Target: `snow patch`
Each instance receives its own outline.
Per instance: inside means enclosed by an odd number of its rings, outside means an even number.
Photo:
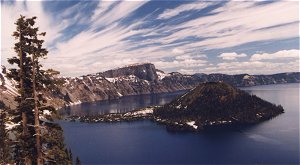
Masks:
[[[180,104],[178,105],[174,108],[179,109],[183,106]]]
[[[145,80],[143,81],[148,85],[150,85],[149,81]]]
[[[5,128],[8,130],[10,130],[19,125],[21,124],[19,123],[15,123],[9,122],[11,123],[5,123]]]
[[[186,122],[186,124],[194,128],[195,129],[199,128],[197,127],[199,126],[195,125],[195,121],[188,121],[190,122]]]
[[[80,100],[76,102],[71,102],[69,103],[72,107],[72,105],[77,105],[82,103]]]
[[[121,93],[117,92],[117,93],[121,98],[123,95]]]
[[[112,83],[114,83],[119,79],[115,78],[105,78],[106,80]]]
[[[131,115],[140,115],[153,114],[153,108],[145,108],[145,109],[137,111],[132,112],[128,112],[124,115],[126,116]]]
[[[48,110],[44,110],[43,113],[45,115],[51,115],[51,112]]]

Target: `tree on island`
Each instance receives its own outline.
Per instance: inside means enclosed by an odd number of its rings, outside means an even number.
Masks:
[[[53,92],[58,85],[53,76],[60,73],[51,69],[47,70],[43,69],[39,61],[46,58],[48,52],[46,48],[43,47],[44,40],[39,39],[47,34],[45,32],[39,33],[39,28],[34,26],[35,24],[36,17],[28,18],[21,15],[19,19],[16,22],[16,31],[12,34],[18,42],[15,45],[14,49],[17,54],[18,55],[8,59],[9,64],[16,66],[15,68],[11,68],[7,74],[7,77],[14,80],[17,84],[18,94],[19,94],[16,98],[18,105],[16,109],[11,111],[10,115],[13,123],[19,123],[21,124],[12,130],[15,135],[14,143],[12,147],[14,150],[13,156],[16,164],[72,164],[72,161],[66,152],[63,137],[63,132],[60,126],[53,122],[51,112],[55,113],[54,107],[48,104],[46,99],[42,94],[46,92]]]

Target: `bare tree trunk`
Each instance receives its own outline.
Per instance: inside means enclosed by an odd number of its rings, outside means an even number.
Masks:
[[[41,145],[41,141],[40,137],[41,135],[39,119],[38,99],[37,95],[36,82],[36,68],[37,66],[35,58],[35,52],[32,56],[33,69],[32,80],[33,84],[33,88],[34,106],[34,115],[36,138],[36,142],[37,158],[37,163],[38,165],[42,165],[43,160],[42,162]]]

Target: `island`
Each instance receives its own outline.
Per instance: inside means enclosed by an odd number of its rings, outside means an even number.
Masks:
[[[124,113],[110,114],[91,116],[70,116],[68,119],[72,121],[91,122],[115,122],[126,121],[145,120],[145,119],[154,121],[166,125],[166,128],[171,131],[198,131],[213,127],[225,126],[248,125],[256,124],[270,119],[285,112],[281,105],[276,105],[266,101],[256,96],[243,91],[223,82],[207,82],[199,85],[181,96],[178,97],[169,103],[163,106],[148,107]]]

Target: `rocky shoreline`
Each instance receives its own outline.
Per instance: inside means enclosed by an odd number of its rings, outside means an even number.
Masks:
[[[134,121],[146,119],[152,119],[154,118],[153,114],[153,110],[158,107],[156,106],[152,106],[154,107],[148,107],[135,110],[124,113],[112,113],[100,115],[88,116],[79,116],[75,115],[67,117],[68,118],[64,119],[73,122],[77,122],[75,121],[82,122],[92,123],[107,122],[115,122],[130,121]]]
[[[234,125],[234,123],[230,121],[229,122],[217,121],[209,122],[204,125],[200,127],[200,126],[195,125],[195,121],[174,121],[170,120],[162,119],[156,116],[154,116],[153,112],[159,108],[161,107],[159,106],[149,106],[151,107],[142,108],[124,113],[112,113],[100,115],[88,116],[79,116],[75,115],[71,116],[65,118],[65,120],[72,122],[96,123],[106,123],[127,122],[131,122],[145,120],[149,120],[159,124],[165,125],[167,130],[173,132],[195,132],[206,129],[207,128],[222,126],[229,126]]]

